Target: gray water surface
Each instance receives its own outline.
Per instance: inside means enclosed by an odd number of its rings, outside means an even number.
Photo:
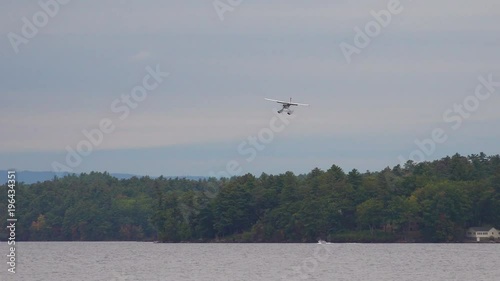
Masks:
[[[366,280],[388,281],[425,280],[455,280],[496,281],[500,280],[500,244],[331,244],[327,245],[309,244],[160,244],[141,242],[17,242],[16,274],[7,273],[7,265],[4,261],[0,274],[0,280],[48,280],[52,281],[83,280],[113,280],[117,281],[140,280],[153,281],[157,280],[188,281],[195,280],[220,281],[247,280],[251,281],[284,280]],[[2,243],[1,251],[5,261],[8,253],[6,243]]]

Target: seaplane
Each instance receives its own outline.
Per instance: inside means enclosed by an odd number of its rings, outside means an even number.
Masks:
[[[291,97],[289,102],[277,100],[273,99],[265,98],[265,100],[276,102],[282,105],[282,109],[276,112],[280,113],[285,112],[289,115],[291,115],[293,112],[294,111],[289,108],[292,106],[309,106],[309,104],[297,103],[292,102],[292,98]]]

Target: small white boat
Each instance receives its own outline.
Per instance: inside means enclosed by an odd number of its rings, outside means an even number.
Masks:
[[[325,240],[318,240],[318,243],[316,244],[332,244],[330,242],[326,242]]]

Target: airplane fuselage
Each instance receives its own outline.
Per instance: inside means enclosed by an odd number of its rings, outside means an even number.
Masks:
[[[294,103],[293,104],[292,99],[291,97],[289,102],[265,98],[266,100],[276,102],[282,105],[282,109],[279,110],[278,113],[287,112],[288,115],[290,115],[294,112],[290,109],[290,106],[308,106],[308,104]]]
[[[290,108],[291,105],[289,104],[285,104],[281,105],[284,107],[282,109],[278,111],[278,113],[282,113],[284,111],[289,115],[291,115],[293,112]]]

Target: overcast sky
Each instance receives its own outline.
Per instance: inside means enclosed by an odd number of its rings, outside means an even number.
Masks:
[[[356,27],[362,30],[374,20],[371,11],[387,10],[389,0],[352,1],[244,0],[237,6],[228,8],[225,3],[238,1],[220,0],[217,11],[212,0],[90,1],[75,0],[49,7],[54,12],[44,20],[44,10],[37,1],[0,1],[0,169],[51,171],[57,162],[75,172],[104,171],[151,175],[207,175],[227,170],[227,163],[241,173],[279,173],[290,170],[296,173],[305,173],[316,167],[327,169],[335,164],[346,170],[378,170],[399,164],[401,155],[405,159],[418,154],[415,142],[430,138],[435,129],[442,129],[447,139],[425,155],[426,161],[457,153],[500,154],[500,86],[486,99],[473,98],[476,88],[480,86],[484,98],[489,90],[478,81],[479,75],[500,82],[500,2],[496,0],[402,1],[398,11],[370,42],[347,60],[339,46],[343,43],[355,46]],[[120,98],[131,93],[149,75],[148,68],[170,73],[126,115],[115,107],[125,105]],[[81,131],[97,130],[102,119],[110,121],[114,129],[86,155],[79,154],[80,161],[68,163],[68,147],[74,150],[87,138]],[[274,121],[277,104],[265,101],[265,97],[285,100],[290,97],[311,106],[297,108],[288,125],[281,127],[282,121]],[[281,128],[267,144],[258,139],[273,128],[270,122]],[[464,116],[454,112],[454,105],[470,102]],[[249,137],[257,137],[259,151],[247,142]],[[25,25],[35,25],[36,32]]]

